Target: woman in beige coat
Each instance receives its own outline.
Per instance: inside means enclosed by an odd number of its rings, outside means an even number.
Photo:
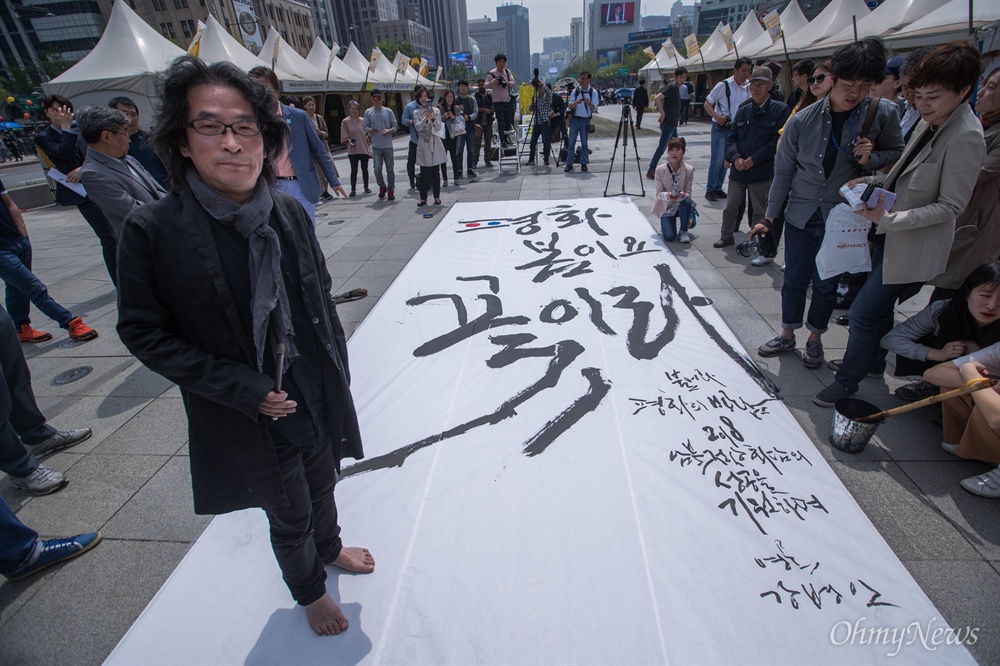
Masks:
[[[976,105],[983,126],[987,151],[970,201],[964,212],[957,218],[953,243],[945,272],[929,282],[936,287],[931,300],[949,298],[962,283],[967,275],[978,266],[1000,258],[1000,67],[987,76],[980,88]]]
[[[416,154],[416,163],[420,168],[419,192],[421,198],[417,205],[422,206],[426,204],[428,192],[433,187],[434,203],[440,205],[441,176],[439,166],[447,162],[447,152],[442,141],[443,127],[440,109],[434,106],[426,90],[422,90],[418,99],[418,109],[413,112],[413,122],[418,134]]]
[[[847,183],[851,186],[860,182],[878,184],[897,196],[891,213],[886,210],[883,194],[876,209],[865,208],[858,213],[872,222],[874,234],[869,234],[872,256],[872,271],[849,310],[850,334],[843,361],[830,361],[837,379],[814,397],[814,403],[827,408],[858,391],[860,380],[870,373],[884,371],[886,353],[879,341],[892,328],[894,303],[903,294],[945,272],[957,218],[968,205],[986,152],[982,129],[967,101],[983,67],[978,51],[965,41],[937,47],[919,62],[911,74],[909,86],[915,90],[917,108],[922,118],[901,156],[888,175],[879,174]]]

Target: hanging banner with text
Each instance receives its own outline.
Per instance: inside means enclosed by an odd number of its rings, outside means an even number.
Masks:
[[[371,576],[331,575],[328,585],[352,626],[338,638],[311,638],[304,617],[283,588],[260,511],[218,517],[110,660],[221,663],[582,664],[780,663],[784,664],[975,663],[961,642],[975,640],[964,627],[931,644],[941,616],[890,549],[714,310],[633,203],[617,199],[455,203],[349,341],[352,388],[365,439],[366,459],[345,462],[336,494],[345,543],[370,547],[378,566]]]
[[[259,55],[263,45],[261,30],[258,24],[253,2],[253,0],[231,0],[238,25],[244,46],[255,55]]]

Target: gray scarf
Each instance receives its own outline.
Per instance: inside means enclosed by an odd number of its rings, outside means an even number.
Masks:
[[[280,263],[281,251],[278,236],[268,223],[274,204],[269,185],[262,179],[249,199],[241,204],[224,197],[209,187],[194,169],[187,171],[187,181],[195,197],[212,219],[235,229],[241,236],[248,240],[250,254],[249,258],[251,301],[252,335],[256,353],[257,371],[263,371],[263,352],[270,327],[274,345],[284,343],[286,351],[282,370],[283,374],[298,356],[293,340],[294,336]]]

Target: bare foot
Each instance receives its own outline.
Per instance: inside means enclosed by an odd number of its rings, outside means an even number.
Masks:
[[[343,547],[339,555],[331,564],[350,572],[366,574],[374,572],[375,563],[374,559],[368,549],[359,547]]]
[[[327,593],[324,596],[306,607],[307,616],[310,627],[319,635],[336,635],[348,629],[348,622],[339,607]]]

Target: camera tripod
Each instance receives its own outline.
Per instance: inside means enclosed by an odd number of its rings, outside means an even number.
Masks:
[[[616,140],[603,197],[620,196],[615,194],[609,195],[608,191],[618,149],[620,141],[623,147],[622,158],[622,181],[620,195],[639,196],[645,196],[642,168],[639,159],[635,134],[635,128],[632,116],[632,109],[628,100],[622,100],[622,112],[616,136]],[[629,193],[626,190],[627,149],[629,137],[631,131],[632,142],[636,161],[638,178],[641,190],[641,194]]]

